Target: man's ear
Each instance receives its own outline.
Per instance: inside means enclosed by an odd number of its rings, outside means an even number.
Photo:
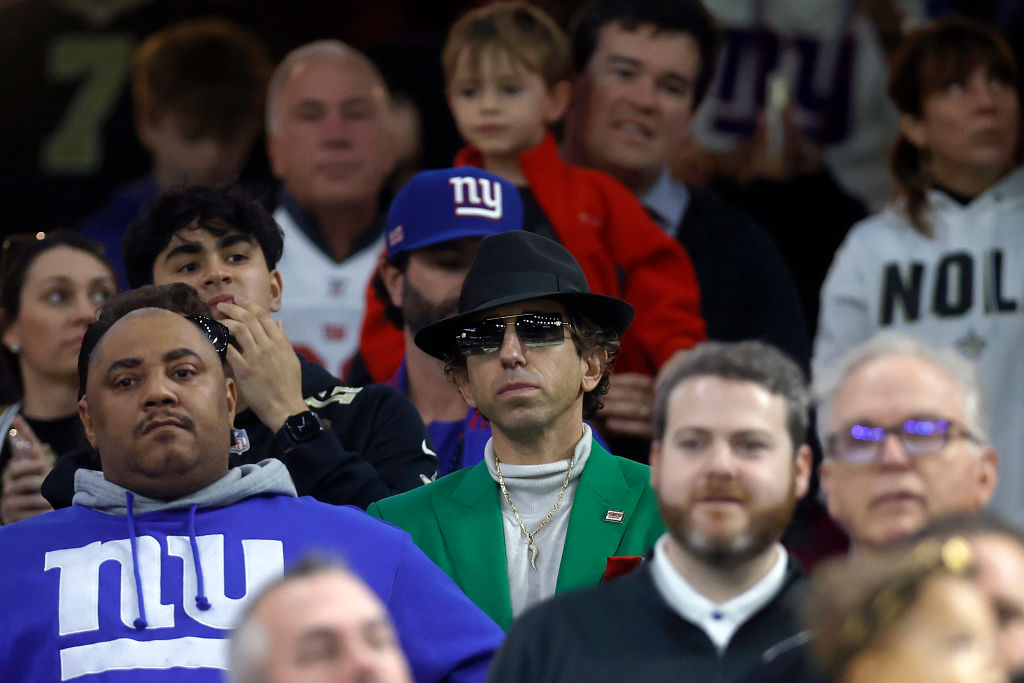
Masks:
[[[96,449],[95,432],[88,404],[88,396],[83,396],[78,403],[78,413],[80,421],[83,426],[86,437],[91,446]]]
[[[831,518],[837,522],[841,522],[842,516],[842,511],[839,502],[839,497],[835,494],[836,488],[839,484],[835,470],[835,465],[830,459],[826,458],[822,460],[819,469],[819,481],[821,489],[825,497],[826,508]]]
[[[572,97],[572,85],[570,81],[566,80],[555,82],[548,90],[548,96],[543,113],[543,120],[546,125],[550,126],[560,121],[565,115]]]
[[[997,486],[999,458],[998,452],[991,446],[985,446],[982,450],[978,464],[977,481],[976,510],[980,510],[988,504]]]
[[[797,499],[802,499],[808,491],[810,478],[813,465],[813,454],[809,445],[803,444],[798,449],[795,455],[794,466],[794,489]]]
[[[227,406],[232,425],[234,419],[238,396],[237,393],[237,385],[231,377],[225,377],[226,389]]]
[[[604,348],[599,347],[592,350],[584,357],[580,359],[583,364],[583,375],[581,383],[581,388],[584,393],[591,391],[596,388],[603,376],[606,363],[607,353]]]
[[[454,381],[459,392],[466,404],[471,408],[478,408],[468,380],[468,372],[466,368],[460,368],[454,371],[453,376]]]
[[[155,118],[149,110],[141,105],[137,105],[134,117],[134,122],[135,132],[138,139],[142,146],[152,153],[154,148],[153,137],[157,123]]]
[[[382,251],[381,259],[378,266],[378,271],[382,282],[388,294],[389,300],[393,306],[401,308],[402,302],[402,291],[404,288],[404,274],[399,268],[387,261]]]
[[[275,269],[270,272],[271,279],[270,286],[271,290],[270,307],[270,312],[276,312],[280,310],[283,290],[283,281],[279,270]]]
[[[651,444],[649,455],[650,478],[650,484],[651,488],[657,491],[658,485],[658,481],[660,470],[660,459],[662,452],[661,440],[653,440]]]

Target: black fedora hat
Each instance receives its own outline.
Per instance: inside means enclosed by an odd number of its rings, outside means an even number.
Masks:
[[[457,332],[489,310],[507,304],[535,299],[549,299],[561,302],[569,309],[582,313],[602,327],[614,330],[621,336],[628,328],[634,317],[634,307],[619,298],[591,293],[582,269],[570,252],[553,240],[522,230],[515,230],[483,238],[462,287],[457,314],[426,326],[415,335],[415,344],[429,354],[442,359],[454,349]]]

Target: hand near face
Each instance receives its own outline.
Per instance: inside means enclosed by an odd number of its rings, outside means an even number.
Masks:
[[[51,449],[45,444],[41,443],[21,416],[16,416],[11,426],[17,433],[18,446],[9,436],[9,442],[15,450],[15,454],[4,471],[2,479],[2,497],[0,497],[0,522],[8,524],[35,516],[53,509],[40,493],[43,480],[53,467],[53,457]]]
[[[604,419],[605,432],[617,436],[631,436],[652,439],[654,433],[652,416],[654,399],[655,378],[638,373],[622,373],[612,375],[609,391],[602,399],[604,406],[598,416]]]
[[[269,311],[242,296],[237,296],[234,303],[224,302],[215,305],[225,317],[221,320],[228,328],[237,344],[228,348],[227,357],[242,400],[268,428],[275,432],[282,427],[287,417],[308,410],[302,397],[300,363],[280,323],[271,318]]]

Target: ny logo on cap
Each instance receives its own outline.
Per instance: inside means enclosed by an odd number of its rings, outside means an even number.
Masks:
[[[502,218],[502,189],[500,184],[489,179],[467,176],[450,178],[449,183],[454,187],[455,216],[475,216],[497,220]]]

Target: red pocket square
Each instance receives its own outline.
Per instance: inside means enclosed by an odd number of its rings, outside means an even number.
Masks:
[[[644,559],[639,556],[611,556],[607,558],[606,568],[602,580],[603,583],[627,574],[634,570]]]

